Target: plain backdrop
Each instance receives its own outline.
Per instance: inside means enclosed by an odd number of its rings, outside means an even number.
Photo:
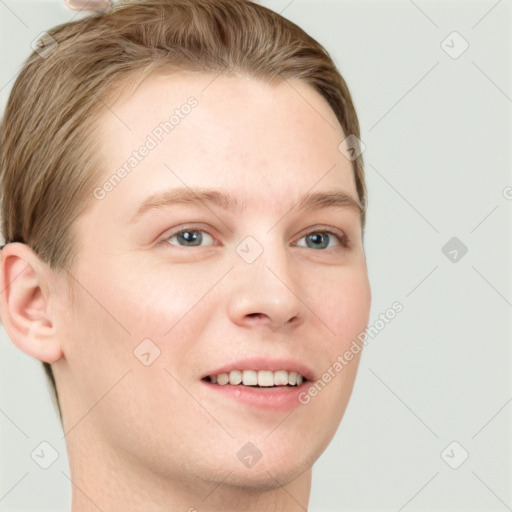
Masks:
[[[404,308],[366,346],[351,401],[335,438],[315,466],[310,511],[512,511],[512,456],[511,315],[512,311],[511,266],[511,117],[512,104],[511,57],[511,1],[349,0],[271,0],[262,3],[294,21],[322,43],[333,56],[351,90],[360,119],[369,194],[368,226],[364,240],[373,297],[370,325],[397,300]],[[1,328],[0,337],[0,511],[70,511],[71,485],[62,431],[50,395],[41,364],[17,350]],[[77,16],[60,1],[0,0],[0,105],[2,112],[18,70],[31,51],[31,43],[40,32]],[[59,456],[55,463],[43,470],[30,455],[43,441],[52,445]]]

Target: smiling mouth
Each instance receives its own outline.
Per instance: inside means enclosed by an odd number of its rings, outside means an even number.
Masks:
[[[223,386],[228,385],[238,386],[239,385],[256,388],[294,387],[298,387],[308,380],[297,372],[292,371],[280,370],[275,372],[266,370],[233,370],[228,373],[221,373],[205,377],[201,380],[214,384]]]

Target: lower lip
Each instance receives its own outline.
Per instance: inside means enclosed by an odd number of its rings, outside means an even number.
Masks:
[[[288,387],[283,386],[281,387],[256,388],[240,385],[234,385],[228,384],[224,385],[214,384],[203,380],[202,383],[214,392],[218,393],[226,397],[230,397],[239,402],[252,406],[264,409],[278,411],[286,411],[302,405],[299,399],[299,395],[307,390],[309,382],[305,382],[298,386]]]

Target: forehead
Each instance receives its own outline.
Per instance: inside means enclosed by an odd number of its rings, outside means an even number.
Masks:
[[[340,153],[338,146],[345,136],[334,113],[325,99],[308,84],[297,80],[280,81],[272,84],[241,76],[217,75],[181,71],[147,78],[133,93],[120,98],[100,119],[97,132],[102,141],[100,159],[104,168],[102,184],[115,174],[120,174],[122,178],[113,180],[107,196],[108,202],[118,202],[135,207],[146,197],[164,188],[181,187],[221,188],[238,196],[245,201],[259,201],[260,209],[267,201],[276,207],[276,201],[302,194],[318,186],[340,186],[357,197],[351,162]]]

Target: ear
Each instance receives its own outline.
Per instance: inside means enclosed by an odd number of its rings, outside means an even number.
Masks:
[[[1,251],[0,262],[0,313],[3,325],[11,341],[23,352],[43,362],[53,363],[60,359],[63,355],[57,335],[55,320],[52,316],[50,305],[51,297],[49,292],[52,270],[43,262],[39,258],[35,252],[25,244],[15,242],[7,244]]]

